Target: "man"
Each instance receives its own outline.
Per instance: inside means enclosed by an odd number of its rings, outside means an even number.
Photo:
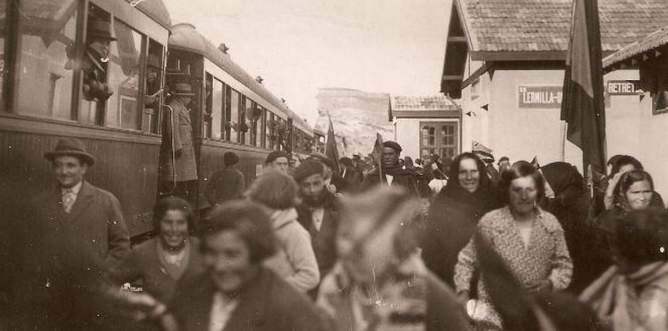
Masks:
[[[365,176],[361,186],[361,190],[366,190],[376,185],[401,186],[406,188],[412,196],[419,196],[416,174],[409,170],[402,169],[399,163],[399,157],[402,150],[401,146],[397,143],[393,141],[385,141],[382,146],[380,167],[372,170]]]
[[[352,197],[343,197],[340,222],[336,240],[338,260],[331,272],[323,279],[316,303],[330,317],[334,330],[340,331],[357,330],[419,330],[432,331],[449,330],[453,331],[470,329],[465,311],[452,291],[427,269],[419,255],[415,238],[417,229],[411,225],[419,216],[420,210],[419,203],[403,190],[380,185],[366,193]]]
[[[205,195],[211,207],[213,207],[217,204],[221,204],[226,201],[236,199],[241,199],[245,190],[245,184],[244,175],[236,167],[239,161],[239,157],[233,152],[228,152],[224,154],[224,162],[225,168],[215,172],[211,175],[209,182],[205,191]]]
[[[364,174],[364,169],[365,171],[366,165],[364,161],[363,161],[360,154],[358,153],[354,153],[352,159],[353,167],[358,173],[360,178],[363,178]]]
[[[185,83],[177,83],[172,91],[164,123],[163,134],[163,139],[160,156],[161,160],[160,164],[163,186],[161,190],[162,195],[167,196],[171,195],[183,198],[193,204],[195,199],[194,195],[197,177],[197,172],[190,113],[188,106],[195,95],[190,85]]]
[[[279,171],[288,174],[289,163],[288,159],[289,157],[287,153],[283,151],[278,151],[274,150],[267,157],[265,161],[265,169],[269,169]]]
[[[83,84],[83,96],[85,100],[103,103],[114,93],[107,83],[107,65],[109,58],[111,41],[112,42],[117,40],[113,34],[110,22],[105,21],[94,18],[90,18],[88,23],[87,32],[87,46],[83,64],[84,79]]]
[[[26,254],[26,285],[34,290],[26,293],[25,303],[37,318],[36,323],[41,319],[52,328],[61,330],[98,329],[94,321],[98,321],[100,302],[96,302],[97,282],[102,280],[101,271],[115,265],[124,258],[130,249],[130,241],[119,201],[110,193],[94,186],[83,179],[87,171],[95,162],[94,156],[86,152],[83,142],[72,138],[63,138],[58,141],[54,151],[45,153],[44,157],[51,162],[57,184],[55,189],[43,192],[34,201],[34,221],[30,226],[29,235],[34,236]]]
[[[340,193],[346,191],[347,187],[347,182],[339,175],[337,167],[335,162],[324,154],[314,153],[308,159],[316,161],[322,163],[325,169],[324,175],[325,177],[325,181],[329,190],[333,193]]]
[[[336,261],[335,238],[339,216],[338,197],[327,189],[324,173],[325,169],[323,164],[314,160],[305,160],[295,171],[294,177],[300,188],[300,193],[303,203],[297,208],[298,216],[298,220],[309,233],[311,237],[312,246],[316,256],[321,277],[322,278],[330,271]],[[311,292],[317,293],[317,288]]]
[[[341,165],[342,171],[341,177],[346,181],[346,188],[345,192],[352,192],[357,190],[361,184],[362,177],[357,170],[354,165],[353,160],[347,157],[344,157],[339,160],[339,164]]]
[[[498,162],[499,173],[501,173],[501,174],[510,168],[511,165],[508,157],[504,156],[500,158]]]
[[[288,173],[288,174],[292,176],[294,173],[295,169],[299,166],[301,162],[298,155],[296,154],[291,154],[288,161],[289,162]]]

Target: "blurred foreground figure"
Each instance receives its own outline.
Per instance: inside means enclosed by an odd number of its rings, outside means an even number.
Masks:
[[[214,208],[210,222],[206,223],[202,233],[202,252],[206,270],[204,274],[179,282],[171,310],[182,331],[243,331],[248,330],[263,331],[315,331],[326,330],[323,318],[308,299],[274,273],[263,266],[262,262],[276,252],[276,244],[269,216],[261,205],[245,201],[227,203]]]
[[[668,214],[664,211],[653,209],[630,211],[624,218],[619,220],[613,244],[618,255],[613,266],[608,269],[602,276],[583,292],[581,299],[592,306],[601,318],[607,322],[614,330],[634,330],[663,331],[668,330],[668,257]]]
[[[463,307],[459,303],[454,294],[427,269],[417,253],[412,222],[420,215],[420,206],[404,189],[382,186],[363,194],[344,198],[341,222],[337,234],[337,246],[339,261],[332,271],[322,282],[317,302],[319,306],[325,309],[338,331],[405,330],[468,330],[468,324]]]

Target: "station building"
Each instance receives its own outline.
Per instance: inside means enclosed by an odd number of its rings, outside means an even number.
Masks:
[[[402,155],[423,159],[433,154],[437,154],[442,158],[448,157],[453,158],[461,152],[461,121],[462,115],[461,108],[451,99],[443,95],[434,96],[391,96],[390,100],[389,119],[394,124],[394,140],[403,147]]]
[[[633,99],[636,107],[627,110],[634,115],[633,124],[627,124],[628,128],[623,128],[638,147],[634,153],[653,176],[657,191],[661,193],[668,192],[668,172],[665,168],[668,164],[668,149],[663,143],[668,141],[668,26],[659,30],[603,59],[604,72],[609,72],[608,76],[630,71],[638,73],[638,80],[608,82],[607,89],[610,93],[617,93],[620,98]]]
[[[462,149],[471,150],[475,141],[492,149],[496,157],[508,156],[512,162],[522,159],[530,160],[536,155],[542,164],[563,160],[582,168],[581,151],[565,139],[566,123],[560,120],[560,112],[565,63],[569,40],[572,0],[517,0],[509,1],[487,0],[453,0],[441,86],[441,91],[455,99],[460,99],[462,111]],[[668,24],[668,3],[664,0],[598,0],[603,54],[607,56],[633,43]],[[615,93],[622,82],[640,79],[637,67],[626,70],[611,71],[604,78],[606,86],[610,84],[612,93],[606,93],[607,155],[628,154],[638,156],[641,161],[649,162],[645,155],[645,149],[652,149],[642,144],[643,118],[639,113],[641,98],[634,94]],[[653,173],[665,170],[648,162],[648,170]]]

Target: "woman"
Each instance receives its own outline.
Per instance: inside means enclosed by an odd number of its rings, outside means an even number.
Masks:
[[[622,175],[629,171],[636,170],[644,170],[642,163],[634,157],[627,155],[616,155],[608,162],[612,162],[609,178],[610,178],[604,191],[605,193],[603,198],[602,198],[605,210],[611,210],[615,205],[615,189],[617,186]],[[661,195],[657,192],[654,192],[650,203],[654,207],[658,207],[665,208]]]
[[[496,195],[489,187],[489,177],[485,175],[485,165],[474,153],[463,153],[456,157],[452,164],[450,174],[451,179],[445,187],[435,198],[429,210],[425,232],[423,238],[423,258],[427,267],[447,284],[454,287],[454,268],[457,261],[457,256],[470,240],[481,217],[491,210],[499,207]]]
[[[120,284],[141,280],[143,291],[158,301],[165,303],[172,300],[177,282],[180,279],[203,271],[203,261],[199,249],[199,239],[188,235],[194,226],[194,215],[188,202],[180,198],[174,197],[167,197],[160,200],[154,208],[154,228],[159,233],[156,237],[136,246],[120,265],[109,272],[109,277],[113,282]]]
[[[326,330],[326,323],[308,300],[280,277],[263,266],[263,262],[276,252],[276,244],[269,216],[261,205],[246,201],[238,201],[227,203],[214,209],[211,220],[203,230],[201,250],[203,254],[205,273],[179,284],[173,303],[170,308],[171,315],[162,319],[169,321],[176,320],[180,330],[196,331],[201,330],[231,331],[235,330],[315,331]]]
[[[565,289],[571,280],[573,266],[566,244],[564,233],[557,219],[551,214],[541,209],[537,203],[545,192],[543,178],[533,166],[525,164],[518,164],[502,174],[500,185],[501,190],[507,201],[507,206],[494,210],[483,216],[478,225],[479,234],[503,260],[522,287],[529,292],[545,292]],[[459,255],[454,278],[457,292],[463,300],[469,301],[471,288],[471,281],[478,267],[475,241],[471,240]],[[486,316],[480,316],[483,321],[501,328],[501,321],[494,309],[489,306],[489,297],[482,282],[477,282],[479,301],[486,309]],[[478,318],[474,312],[474,318]]]
[[[599,275],[613,264],[617,254],[616,250],[613,244],[616,236],[617,223],[626,216],[627,213],[634,210],[645,210],[650,209],[663,210],[662,206],[653,206],[652,202],[654,194],[654,187],[651,175],[647,171],[635,169],[625,172],[619,178],[612,192],[612,207],[601,214],[594,220],[591,229],[595,238],[595,243],[594,252],[596,255],[596,263],[591,266],[597,276]]]
[[[311,243],[310,235],[297,220],[298,216],[295,208],[299,192],[299,188],[293,178],[286,174],[275,171],[269,171],[258,178],[253,184],[248,192],[248,198],[252,201],[260,203],[271,209],[271,221],[278,244],[279,250],[275,256],[265,261],[265,265],[283,278],[301,292],[306,292],[314,288],[318,285],[320,278],[317,261]]]
[[[545,165],[540,168],[546,183],[551,188],[545,193],[552,192],[552,197],[544,200],[546,210],[557,218],[563,229],[568,249],[574,264],[574,274],[569,290],[578,293],[599,275],[592,275],[590,270],[591,246],[592,239],[588,234],[587,225],[590,209],[590,200],[589,195],[584,189],[584,179],[575,166],[564,162],[556,162]]]
[[[336,331],[399,330],[421,330],[426,331],[455,330],[468,330],[468,320],[454,293],[441,282],[426,268],[416,252],[417,248],[411,225],[419,215],[420,207],[417,199],[412,199],[405,189],[385,186],[378,186],[366,193],[350,197],[343,197],[343,206],[336,240],[339,259],[333,270],[323,280],[317,303],[329,315]]]
[[[613,243],[619,254],[613,266],[583,292],[581,299],[595,309],[602,320],[606,321],[613,330],[632,330],[663,331],[668,330],[668,262],[668,255],[665,248],[668,247],[668,215],[665,211],[653,210],[633,210],[620,219],[617,226],[617,235]]]

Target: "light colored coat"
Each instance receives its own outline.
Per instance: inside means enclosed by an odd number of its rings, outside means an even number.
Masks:
[[[166,112],[164,120],[163,137],[163,141],[161,149],[160,163],[162,178],[167,181],[189,181],[198,179],[193,138],[193,133],[190,116],[190,111],[178,98],[174,98],[169,104],[170,110]],[[182,154],[177,157],[175,153],[180,150]]]
[[[278,243],[278,249],[276,254],[264,262],[265,266],[276,273],[290,284],[300,291],[305,292],[314,288],[318,285],[320,278],[318,264],[311,243],[311,238],[309,234],[297,220],[298,216],[296,209],[277,210],[271,215],[274,232]]]

